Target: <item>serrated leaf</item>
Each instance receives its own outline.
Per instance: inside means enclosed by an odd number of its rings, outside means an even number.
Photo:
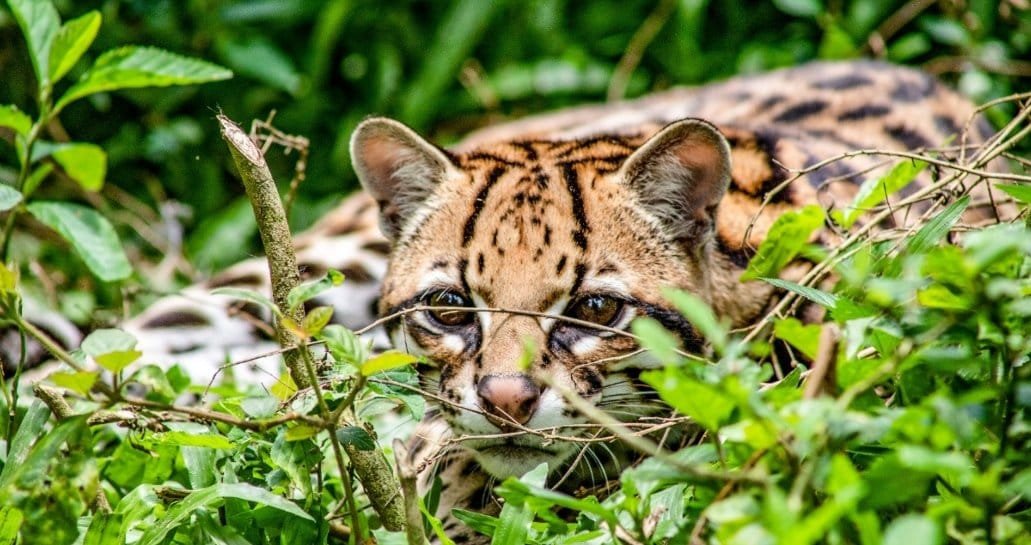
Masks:
[[[120,351],[112,352],[95,357],[94,360],[100,365],[112,373],[118,373],[126,367],[136,361],[142,356],[142,352],[135,350]]]
[[[844,210],[836,210],[832,212],[832,217],[838,224],[847,229],[851,227],[862,214],[885,200],[890,196],[913,181],[922,170],[928,166],[926,162],[906,159],[897,164],[884,176],[878,179],[868,178],[862,185],[855,196],[851,205]]]
[[[821,327],[815,324],[803,324],[797,319],[791,318],[777,320],[774,326],[774,335],[778,338],[789,343],[804,354],[808,358],[815,359],[817,352]]]
[[[290,291],[287,297],[287,304],[290,312],[296,309],[302,304],[307,301],[329,289],[342,283],[344,279],[344,275],[338,271],[334,270],[329,270],[326,274],[316,280],[300,284]]]
[[[256,503],[277,509],[312,522],[315,520],[292,502],[261,488],[245,483],[221,483],[191,492],[187,497],[173,505],[154,524],[144,532],[139,541],[139,545],[157,545],[162,544],[169,533],[182,525],[196,509],[217,507],[223,504],[225,498],[233,498]]]
[[[1031,184],[1005,184],[1001,183],[994,186],[1003,191],[1015,199],[1026,204],[1031,204]]]
[[[103,149],[93,144],[85,143],[70,143],[56,146],[50,153],[50,157],[59,164],[67,176],[75,181],[85,190],[95,192],[101,189],[105,179],[107,168],[107,156]]]
[[[74,66],[93,42],[100,27],[102,18],[98,11],[91,11],[62,25],[54,37],[49,54],[49,78],[51,83],[56,83]]]
[[[340,443],[347,445],[352,445],[359,450],[368,451],[375,449],[376,445],[375,441],[371,435],[363,428],[356,426],[347,426],[337,430],[336,436]]]
[[[132,335],[120,329],[107,328],[96,330],[89,334],[83,341],[81,345],[81,350],[86,354],[95,358],[102,355],[114,352],[134,350],[138,340]]]
[[[7,127],[13,130],[20,136],[26,136],[31,129],[32,121],[28,115],[22,112],[15,105],[0,105],[0,127]]]
[[[418,361],[418,358],[412,355],[397,351],[387,351],[366,361],[361,367],[361,373],[365,376],[370,376],[377,373],[413,364]]]
[[[753,280],[759,278],[776,276],[782,268],[794,259],[807,243],[813,232],[822,227],[825,217],[823,209],[816,205],[810,205],[798,210],[785,213],[778,218],[771,227],[766,238],[750,261],[746,270],[740,277],[741,281]]]
[[[59,111],[70,102],[95,93],[122,89],[146,87],[160,87],[176,85],[189,85],[227,79],[232,76],[232,72],[220,66],[201,60],[187,57],[156,48],[135,46],[127,46],[103,53],[78,82],[68,89],[55,106],[54,111]]]
[[[85,396],[88,394],[98,377],[99,373],[95,371],[58,371],[49,375],[49,380],[57,386],[67,389]]]
[[[333,307],[325,306],[321,306],[313,309],[307,313],[302,323],[302,328],[310,336],[318,335],[331,319],[334,311]]]
[[[190,433],[183,431],[169,431],[165,432],[150,434],[149,438],[158,443],[179,446],[201,447],[217,449],[230,449],[234,448],[234,444],[226,437],[218,434],[210,433]]]
[[[22,31],[28,45],[29,55],[39,83],[41,88],[49,85],[49,71],[48,66],[50,49],[60,26],[60,16],[50,0],[8,0],[8,5]]]
[[[774,286],[797,294],[828,309],[834,310],[838,303],[838,297],[834,295],[816,288],[805,286],[789,281],[776,278],[762,278],[762,280]]]
[[[124,539],[122,532],[123,515],[120,513],[109,513],[98,510],[94,515],[91,521],[83,540],[82,545],[123,545]]]
[[[21,511],[9,504],[0,506],[0,545],[12,545],[16,543],[20,527],[24,517]]]
[[[132,273],[132,269],[125,255],[116,232],[109,222],[97,212],[83,206],[66,202],[44,201],[36,201],[27,206],[29,212],[41,222],[56,231],[71,244],[93,274],[103,281],[110,282],[125,279]]]
[[[6,185],[0,184],[0,212],[9,210],[22,201],[23,195],[15,189]]]

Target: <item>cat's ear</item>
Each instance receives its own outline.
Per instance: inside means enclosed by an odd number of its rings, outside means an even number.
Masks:
[[[649,139],[624,162],[618,174],[636,197],[640,205],[659,221],[664,231],[674,239],[686,243],[704,243],[714,230],[716,209],[730,183],[731,169],[729,144],[716,127],[709,123],[698,119],[686,119],[668,125]]]
[[[420,212],[441,182],[450,175],[456,173],[457,169],[443,151],[425,140],[411,129],[399,122],[385,118],[370,118],[361,123],[352,135],[350,149],[354,169],[363,187],[377,202],[380,209],[381,229],[386,237],[396,241],[404,231],[406,224],[420,216]]]

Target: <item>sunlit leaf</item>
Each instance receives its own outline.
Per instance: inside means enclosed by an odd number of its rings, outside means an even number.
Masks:
[[[146,87],[196,84],[227,79],[232,76],[232,72],[220,66],[197,59],[186,57],[156,48],[132,46],[127,46],[103,53],[78,82],[68,89],[55,106],[55,111],[59,111],[70,102],[95,93],[122,89]]]
[[[96,11],[91,11],[62,25],[53,40],[49,55],[49,78],[52,83],[56,83],[75,65],[92,43],[101,25],[101,15]]]
[[[851,205],[846,210],[833,210],[832,215],[833,219],[844,228],[850,228],[863,213],[885,201],[888,197],[912,182],[923,169],[927,166],[927,162],[906,159],[898,163],[884,176],[880,178],[869,178],[864,182],[855,196]]]
[[[631,330],[638,340],[642,347],[650,351],[655,358],[661,363],[672,363],[681,359],[677,351],[680,345],[680,340],[666,329],[656,319],[649,317],[641,317],[635,319],[631,324]]]
[[[58,146],[51,152],[51,156],[61,167],[68,176],[79,184],[87,191],[99,191],[103,185],[107,169],[107,156],[103,149],[93,144],[83,143],[73,143]]]
[[[1014,183],[1010,184],[1003,184],[1001,183],[994,186],[1003,191],[1018,201],[1026,204],[1031,203],[1031,184],[1018,184]],[[3,124],[1,120],[0,124]]]
[[[816,357],[821,327],[815,324],[803,324],[797,319],[791,318],[777,320],[774,325],[774,333],[776,337],[787,342],[799,350],[807,357],[814,360]]]
[[[782,268],[794,259],[806,244],[813,232],[823,226],[825,212],[819,206],[810,205],[798,210],[785,213],[778,218],[771,227],[767,236],[749,262],[747,269],[741,276],[741,281],[753,280],[759,278],[776,276]]]
[[[121,513],[109,513],[97,510],[92,519],[83,540],[82,545],[123,545],[124,539],[122,530],[123,516]]]
[[[418,358],[412,355],[397,351],[388,351],[366,361],[361,367],[361,373],[366,376],[370,376],[377,373],[413,364],[417,362]]]
[[[291,312],[307,301],[333,287],[338,286],[344,281],[344,275],[338,271],[334,270],[330,270],[319,279],[309,282],[303,283],[291,290],[287,297],[287,304],[290,312]]]
[[[8,0],[7,4],[19,25],[28,45],[29,55],[33,65],[40,87],[49,86],[49,67],[48,69],[49,55],[52,44],[60,26],[60,17],[51,0]]]
[[[662,398],[676,410],[691,418],[709,430],[717,430],[734,409],[735,401],[713,386],[689,377],[673,366],[661,370],[642,372],[641,379],[655,388]]]
[[[29,212],[41,222],[59,233],[70,243],[92,272],[101,280],[109,282],[125,279],[132,273],[132,269],[123,251],[118,237],[114,229],[106,219],[94,210],[70,202],[38,201],[27,205]]]
[[[58,371],[49,375],[48,379],[57,386],[70,390],[84,396],[88,394],[98,378],[98,372],[94,371]]]
[[[138,341],[133,335],[124,331],[119,329],[108,328],[106,329],[99,329],[92,332],[83,340],[81,347],[84,353],[94,358],[105,354],[122,351],[126,351],[134,349]]]
[[[14,105],[0,105],[0,127],[6,127],[11,129],[21,136],[26,136],[30,130],[32,125],[32,120],[28,115],[22,112]]]
[[[9,186],[0,184],[0,212],[9,210],[22,201],[23,195],[15,189]]]
[[[883,545],[937,545],[941,543],[942,536],[937,524],[925,516],[917,514],[906,514],[894,520],[886,529],[884,535]]]
[[[167,432],[155,433],[148,436],[150,440],[160,443],[178,446],[182,446],[203,447],[217,449],[231,449],[235,446],[229,439],[222,435],[211,433],[190,433],[183,431],[169,431]]]
[[[0,545],[12,545],[17,542],[18,534],[24,517],[21,511],[15,508],[13,505],[8,504],[0,506]]]

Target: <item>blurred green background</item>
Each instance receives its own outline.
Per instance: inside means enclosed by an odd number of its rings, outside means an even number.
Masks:
[[[779,0],[775,2],[683,0],[506,0],[402,1],[336,0],[56,0],[65,21],[94,8],[103,14],[103,25],[85,60],[124,43],[152,45],[222,64],[237,74],[228,81],[200,86],[100,94],[70,106],[44,136],[55,141],[70,138],[100,144],[110,155],[108,183],[99,195],[82,194],[75,184],[50,184],[48,191],[57,198],[88,201],[115,222],[136,266],[140,286],[165,289],[257,252],[253,222],[212,119],[219,109],[243,124],[276,110],[275,127],[311,139],[306,176],[292,215],[295,228],[303,228],[356,186],[346,151],[349,134],[359,121],[370,114],[392,115],[445,144],[468,130],[514,116],[577,103],[644,94],[652,90],[826,58],[875,57],[926,68],[980,101],[1031,88],[1031,17],[1027,0],[921,1],[879,0]],[[0,103],[13,103],[33,113],[33,78],[24,42],[10,14],[0,9]],[[83,299],[74,314],[86,321],[99,293],[102,306],[119,299],[118,288],[98,288],[60,245],[21,240],[17,248],[27,259],[59,271],[51,282],[75,286]],[[269,157],[285,191],[297,158],[274,148]],[[0,150],[0,179],[10,178],[15,160],[9,145]]]

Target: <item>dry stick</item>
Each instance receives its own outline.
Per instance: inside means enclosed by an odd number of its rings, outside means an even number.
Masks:
[[[58,421],[74,416],[72,409],[64,399],[60,391],[40,383],[33,385],[33,390],[37,398],[43,401],[50,409]],[[98,483],[98,488],[96,495],[91,503],[91,509],[96,513],[112,513],[112,508],[103,490],[102,485]]]
[[[290,231],[276,185],[260,150],[241,128],[224,115],[217,115],[221,133],[229,148],[252,204],[269,266],[274,301],[286,317],[299,324],[303,322],[304,312],[300,307],[291,311],[287,303],[288,295],[300,282]],[[396,532],[404,528],[404,511],[397,493],[399,486],[381,450],[362,451],[353,445],[343,445],[355,471],[385,528]],[[324,417],[329,418],[330,412],[321,391],[310,352],[302,345],[293,350],[283,352],[284,360],[295,383],[301,388],[312,387]],[[362,537],[361,527],[352,495],[349,472],[340,454],[341,444],[335,433],[337,423],[331,419],[325,423],[335,453],[351,509],[353,529],[360,543]],[[277,320],[276,326],[281,346],[297,344],[281,322]]]
[[[627,86],[647,47],[655,38],[670,17],[677,5],[674,0],[660,0],[653,12],[648,16],[632,37],[612,76],[607,92],[607,101],[615,101],[624,98]]]

